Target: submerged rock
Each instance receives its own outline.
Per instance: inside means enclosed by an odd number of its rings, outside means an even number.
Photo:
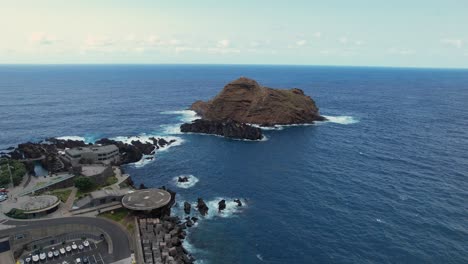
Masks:
[[[181,132],[188,132],[209,134],[213,134],[223,136],[229,138],[239,139],[258,140],[262,139],[263,135],[261,129],[245,124],[232,120],[217,121],[213,121],[198,119],[191,123],[187,123],[180,126]]]
[[[240,199],[234,199],[234,202],[236,202],[238,207],[241,207],[243,205]]]

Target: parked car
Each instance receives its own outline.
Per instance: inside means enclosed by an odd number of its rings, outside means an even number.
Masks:
[[[83,243],[83,244],[85,247],[89,247],[90,245],[89,241],[88,240],[84,240]]]
[[[66,246],[66,252],[70,252],[72,249],[70,246]]]
[[[8,196],[6,195],[0,195],[0,202],[6,201],[8,198]]]
[[[39,254],[40,261],[41,260],[42,261],[46,259],[46,253],[42,252]]]
[[[35,263],[38,262],[40,258],[39,255],[35,254],[37,255],[33,255],[32,257],[32,261]]]
[[[87,258],[85,255],[82,259],[83,264],[88,264],[89,262],[88,256]]]
[[[53,253],[54,257],[59,257],[60,253],[59,250],[54,250]]]
[[[62,254],[62,255],[66,254],[66,252],[65,248],[60,248],[59,252],[60,250],[60,254]]]
[[[78,244],[78,249],[81,250],[85,249],[84,248],[84,247],[81,243],[79,246]]]
[[[53,258],[53,252],[51,251],[50,250],[47,254],[48,259],[49,258]]]
[[[71,247],[72,247],[73,250],[76,250],[78,248],[75,242],[73,242]]]
[[[75,260],[76,264],[81,264],[82,262],[80,258],[78,258]]]

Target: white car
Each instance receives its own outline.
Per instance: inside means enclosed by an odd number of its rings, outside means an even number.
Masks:
[[[45,260],[46,258],[46,253],[43,252],[39,254],[39,257],[41,261]]]
[[[77,248],[77,244],[76,246],[75,242],[73,242],[71,247],[72,247],[73,250],[76,250]]]
[[[53,254],[55,256],[53,257],[58,257],[60,254],[59,250],[54,250]]]
[[[0,195],[0,202],[2,202],[8,199],[9,198],[5,195]]]
[[[79,246],[78,244],[78,249],[81,250],[85,249],[84,248],[84,247],[81,243]]]
[[[83,243],[83,244],[85,247],[89,247],[90,245],[89,241],[87,240],[86,239]]]
[[[40,258],[39,259],[39,255],[35,254],[37,255],[33,255],[32,258],[33,262],[38,262]]]
[[[72,250],[70,246],[67,246],[66,248],[66,252],[70,252]]]
[[[64,248],[60,248],[59,252],[60,250],[60,254],[64,255],[65,253],[66,255],[66,250]]]
[[[31,256],[29,256],[25,258],[25,263],[30,263],[31,261]]]
[[[81,264],[82,263],[80,258],[77,258],[75,262],[77,263],[75,264]]]
[[[47,254],[48,259],[49,258],[53,258],[53,252],[51,251],[50,250]]]

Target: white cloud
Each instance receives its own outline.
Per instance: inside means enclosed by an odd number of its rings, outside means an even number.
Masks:
[[[341,37],[338,41],[343,44],[347,44],[349,40],[348,39],[347,37]]]
[[[84,43],[85,48],[90,48],[107,47],[112,46],[115,44],[115,40],[112,39],[108,37],[102,36],[94,36],[90,35],[89,37],[88,35]]]
[[[386,51],[391,54],[402,55],[411,55],[415,53],[413,50],[397,48],[392,47],[394,48],[390,48]]]
[[[217,47],[220,48],[228,48],[231,44],[230,40],[224,39],[223,40],[219,40],[217,43]]]
[[[462,48],[463,44],[464,44],[463,40],[459,39],[442,39],[441,41],[442,43],[447,44],[453,46],[457,48]]]
[[[354,42],[355,45],[360,46],[364,44],[364,42],[360,40],[358,40]]]
[[[44,32],[34,32],[30,34],[28,38],[30,43],[34,44],[45,45],[49,45],[53,44],[58,41],[57,37]]]
[[[303,46],[307,44],[307,40],[300,40],[296,42],[296,45],[299,46]]]

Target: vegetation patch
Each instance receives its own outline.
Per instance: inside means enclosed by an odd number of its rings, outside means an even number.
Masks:
[[[99,214],[100,217],[104,217],[116,222],[120,223],[122,225],[127,228],[127,230],[131,232],[132,233],[134,229],[133,221],[133,217],[131,216],[130,211],[124,208],[121,208],[107,212]]]
[[[71,189],[65,189],[61,190],[59,189],[51,192],[50,194],[56,196],[64,203],[66,202],[72,191]]]
[[[13,208],[7,213],[5,214],[9,217],[19,219],[27,219],[27,217],[24,210]]]
[[[10,170],[11,172],[11,177],[13,181],[14,186],[16,186],[20,184],[21,183],[24,176],[27,172],[26,168],[24,164],[18,161],[14,160],[1,160],[0,163],[0,186],[6,186],[11,183],[10,182]],[[9,171],[8,166],[9,164],[10,169]]]
[[[117,183],[118,181],[117,177],[115,176],[110,176],[112,177],[108,177],[106,180],[106,186],[112,185]]]

